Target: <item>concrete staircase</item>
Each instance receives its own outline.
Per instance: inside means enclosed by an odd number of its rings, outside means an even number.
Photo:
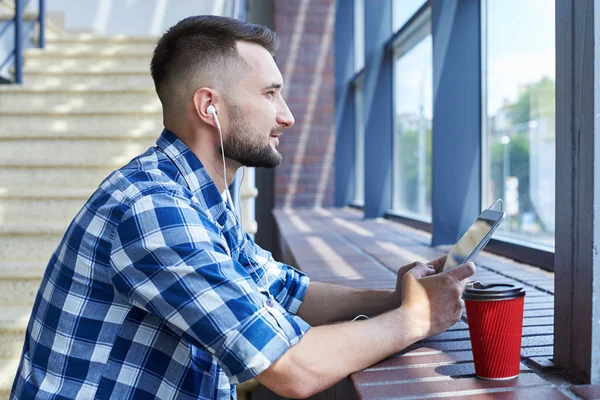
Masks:
[[[130,37],[100,37],[88,34],[71,35],[55,33],[47,35],[46,49],[29,49],[25,51],[24,86],[0,85],[0,400],[7,399],[13,382],[32,305],[45,267],[69,223],[105,176],[154,144],[162,128],[162,113],[149,72],[149,65],[156,38]],[[251,234],[256,232],[257,226],[251,211],[251,200],[258,195],[252,179],[246,178],[241,191],[244,228]],[[239,390],[240,399],[244,398],[246,390]]]
[[[161,108],[150,77],[149,64],[156,38],[111,37],[103,38],[92,35],[50,35],[46,49],[28,49],[25,54],[24,86],[0,85],[0,400],[8,398],[20,354],[26,326],[37,289],[46,264],[72,218],[106,175],[152,145],[162,129]]]

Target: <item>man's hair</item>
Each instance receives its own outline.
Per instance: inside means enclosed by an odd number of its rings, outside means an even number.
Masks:
[[[154,51],[151,63],[151,74],[159,97],[166,113],[167,109],[183,107],[196,89],[198,83],[204,84],[221,85],[218,89],[229,90],[228,86],[237,80],[242,68],[247,66],[237,52],[237,41],[245,41],[259,44],[273,55],[279,46],[276,34],[265,26],[247,23],[231,18],[215,16],[194,16],[182,20],[172,27],[160,38]]]

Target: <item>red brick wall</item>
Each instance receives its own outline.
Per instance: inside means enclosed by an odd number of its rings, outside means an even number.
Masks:
[[[295,125],[285,131],[280,140],[279,150],[283,156],[283,161],[275,171],[275,207],[325,207],[333,205],[333,156],[335,145],[334,118],[334,63],[333,58],[335,7],[335,0],[276,0],[275,5],[275,29],[280,39],[280,48],[275,57],[285,82],[283,94],[295,118]]]

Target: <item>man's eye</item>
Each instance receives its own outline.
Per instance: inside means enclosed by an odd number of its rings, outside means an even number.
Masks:
[[[266,92],[266,95],[272,98],[275,96],[275,91],[270,91]]]

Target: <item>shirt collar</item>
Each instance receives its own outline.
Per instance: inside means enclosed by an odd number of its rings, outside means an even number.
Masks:
[[[156,143],[165,153],[178,169],[191,192],[204,204],[216,222],[226,209],[226,204],[217,187],[211,177],[209,176],[200,160],[175,134],[166,129],[164,129]]]

